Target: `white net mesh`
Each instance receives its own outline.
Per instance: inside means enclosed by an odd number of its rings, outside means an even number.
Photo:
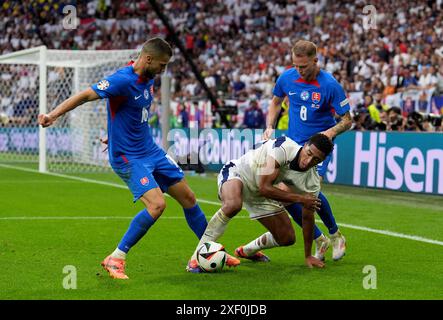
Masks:
[[[32,52],[7,59],[0,58],[0,72],[1,76],[0,91],[1,98],[0,115],[0,162],[38,162],[39,140],[37,118],[39,111],[39,54]],[[106,137],[106,105],[104,99],[93,102],[82,105],[57,120],[56,124],[46,130],[46,142],[47,170],[55,172],[100,172],[109,170],[107,158],[107,152],[103,152],[104,147],[98,139]],[[47,50],[46,58],[47,72],[46,97],[47,101],[47,112],[52,110],[63,101],[74,94],[85,89],[105,76],[126,65],[128,61],[136,55],[136,50],[96,51],[81,51]]]
[[[38,127],[36,121],[39,107],[38,92],[38,66],[30,64],[0,64],[0,95],[1,99],[0,106],[0,162],[23,163],[38,162]]]

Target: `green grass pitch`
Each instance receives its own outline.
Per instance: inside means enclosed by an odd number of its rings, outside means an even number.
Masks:
[[[278,248],[266,251],[272,261],[266,265],[245,261],[235,269],[225,269],[219,274],[190,274],[185,271],[186,263],[198,240],[187,226],[182,210],[171,198],[167,198],[167,207],[162,217],[130,252],[127,267],[128,281],[112,280],[101,267],[99,262],[115,248],[133,216],[142,208],[141,203],[133,204],[130,192],[122,187],[103,185],[33,172],[16,170],[0,165],[0,299],[225,299],[280,299],[443,299],[443,197],[356,188],[325,184],[324,191],[329,199],[342,232],[347,237],[348,247],[347,254],[342,261],[333,262],[329,251],[325,269],[307,269],[304,265],[302,231],[295,225],[297,242],[293,247]],[[265,231],[258,222],[249,220],[243,210],[229,225],[225,234],[220,240],[231,254],[237,246],[248,242]],[[187,180],[199,199],[217,202],[215,177],[188,176]],[[65,289],[62,284],[67,275],[62,269],[68,265],[75,266],[77,273],[76,289]],[[363,270],[366,265],[375,266],[376,289],[364,289],[363,282],[367,275]],[[123,185],[113,174],[84,174],[83,178]],[[200,202],[201,206],[208,218],[219,208],[215,203]],[[405,238],[402,234],[435,240],[431,243]],[[388,236],[383,231],[395,233]],[[374,230],[384,230],[376,234]]]

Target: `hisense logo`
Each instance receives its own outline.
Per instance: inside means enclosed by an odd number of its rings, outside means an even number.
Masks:
[[[355,138],[355,152],[354,165],[353,184],[366,186],[392,189],[396,190],[401,189],[404,185],[409,191],[416,192],[425,192],[430,193],[434,192],[434,184],[437,193],[443,194],[443,149],[429,149],[424,153],[418,147],[407,149],[396,146],[390,148],[386,147],[387,139],[386,133],[378,133],[374,132],[370,133],[369,146],[364,148],[363,143],[364,136],[361,132],[357,132]],[[361,182],[362,174],[367,172],[367,179],[366,184]],[[402,133],[401,134],[406,135],[409,133]],[[434,180],[436,175],[437,181]]]

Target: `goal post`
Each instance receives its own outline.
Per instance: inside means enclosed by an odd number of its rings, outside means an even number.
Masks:
[[[40,46],[39,51],[40,58],[39,65],[39,113],[43,114],[47,113],[47,90],[46,92],[47,84],[47,62],[46,60],[47,50],[45,46]],[[47,172],[46,144],[46,131],[43,127],[39,126],[39,172]]]

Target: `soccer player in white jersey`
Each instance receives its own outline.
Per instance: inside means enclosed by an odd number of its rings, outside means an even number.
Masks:
[[[303,207],[302,212],[305,262],[308,267],[323,267],[325,263],[311,255],[313,238],[314,212],[319,209],[321,202],[317,197],[320,191],[320,178],[317,171],[316,165],[324,160],[329,155],[333,148],[331,140],[323,134],[317,134],[312,137],[303,146],[284,136],[279,138],[267,141],[257,149],[251,150],[237,160],[232,160],[223,167],[218,177],[218,188],[222,206],[210,220],[197,248],[203,243],[209,241],[216,241],[223,235],[228,223],[242,208],[243,203],[250,214],[250,218],[257,220],[270,231],[247,244],[236,249],[235,254],[239,257],[257,261],[269,261],[268,257],[261,252],[262,249],[267,249],[279,246],[288,246],[295,243],[295,234],[283,203],[301,203]],[[187,271],[197,273],[201,272],[196,259],[195,251],[187,266]],[[290,187],[290,191],[283,191],[276,186],[281,182]]]
[[[271,138],[280,109],[281,101],[286,97],[289,105],[289,126],[286,135],[299,144],[304,144],[314,133],[323,133],[332,141],[340,134],[350,129],[352,122],[349,103],[342,87],[332,75],[318,67],[317,48],[314,43],[304,40],[298,40],[292,49],[293,68],[288,69],[279,76],[273,91],[274,96],[270,104],[267,119],[267,127],[263,139]],[[314,230],[314,237],[316,245],[316,257],[324,260],[326,252],[331,242],[333,251],[332,256],[333,260],[339,260],[345,255],[346,245],[345,237],[341,234],[326,196],[320,191],[321,207],[317,212],[325,225],[328,229],[331,239],[327,238],[315,225]],[[286,206],[286,208],[297,224],[301,225],[302,207],[296,203]],[[317,167],[321,179],[326,174],[328,165],[331,159],[331,154]],[[340,117],[340,122],[336,122],[336,117]]]

